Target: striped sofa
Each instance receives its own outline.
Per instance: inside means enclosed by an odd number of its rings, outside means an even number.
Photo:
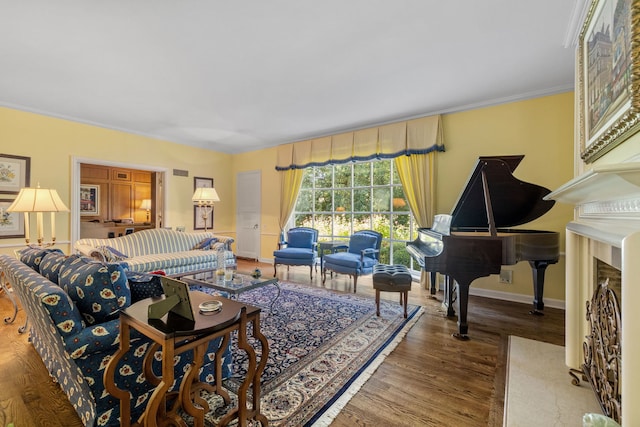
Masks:
[[[190,233],[164,229],[150,229],[115,238],[101,239],[90,238],[77,240],[74,245],[75,250],[84,255],[110,262],[118,262],[127,270],[137,272],[152,272],[161,270],[169,275],[205,269],[217,268],[217,253],[219,248],[225,249],[225,266],[231,266],[236,264],[235,254],[231,251],[231,245],[235,239],[225,236],[215,235],[209,232],[196,232]]]

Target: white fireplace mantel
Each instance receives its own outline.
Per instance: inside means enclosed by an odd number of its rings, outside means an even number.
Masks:
[[[572,368],[579,368],[583,362],[583,342],[589,330],[586,314],[586,302],[591,299],[596,286],[594,260],[599,259],[621,270],[621,283],[622,355],[622,425],[640,425],[640,406],[634,403],[640,393],[640,340],[638,336],[640,321],[640,312],[637,308],[640,301],[640,161],[614,164],[600,165],[568,182],[550,194],[545,198],[576,206],[575,219],[566,226],[566,320],[565,324],[566,364]]]
[[[588,209],[581,213],[580,217],[609,217],[613,216],[627,218],[636,213],[640,219],[640,203],[635,203],[640,197],[640,162],[631,162],[599,166],[568,182],[549,194],[544,198],[575,205],[582,208],[600,206],[600,209]]]

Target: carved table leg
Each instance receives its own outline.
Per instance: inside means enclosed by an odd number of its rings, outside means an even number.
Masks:
[[[126,323],[122,321],[120,328],[120,345],[118,350],[111,359],[107,365],[103,375],[103,380],[106,390],[112,395],[120,400],[120,425],[123,427],[129,427],[131,419],[130,402],[131,397],[130,393],[117,387],[115,383],[115,374],[119,360],[126,354],[130,347],[130,326]]]

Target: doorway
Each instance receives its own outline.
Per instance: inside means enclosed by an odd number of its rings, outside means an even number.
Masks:
[[[261,212],[261,171],[249,171],[237,173],[236,200],[236,220],[237,228],[236,255],[240,257],[258,260],[260,252]]]
[[[72,162],[71,185],[71,202],[73,207],[80,206],[81,170],[81,165],[86,164],[133,169],[152,172],[155,177],[152,186],[153,190],[151,197],[155,203],[155,216],[152,220],[156,227],[162,227],[165,222],[165,207],[167,204],[167,195],[165,191],[165,185],[167,173],[167,169],[163,168],[156,168],[144,165],[130,164],[118,162],[111,162],[98,159],[73,157]],[[80,209],[75,209],[71,208],[71,242],[77,241],[81,235],[80,230],[81,226],[80,213]]]

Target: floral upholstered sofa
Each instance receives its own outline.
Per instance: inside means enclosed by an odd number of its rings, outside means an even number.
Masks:
[[[79,255],[66,256],[58,250],[29,248],[19,252],[20,259],[7,255],[0,255],[0,269],[18,296],[28,317],[30,341],[38,352],[50,374],[63,390],[85,426],[119,426],[119,400],[107,393],[103,383],[103,375],[107,363],[119,348],[119,310],[127,307],[139,298],[160,294],[162,290],[157,276],[132,272],[133,280],[119,263],[104,263]],[[155,387],[146,380],[143,368],[143,359],[151,345],[150,340],[131,330],[131,348],[118,364],[115,381],[117,386],[130,392],[132,420],[137,420],[145,408]],[[200,374],[200,381],[213,382],[215,377],[215,353],[221,341],[210,342]],[[177,385],[194,355],[189,351],[175,357],[175,376]],[[231,354],[228,346],[222,357],[222,378],[229,377],[231,370]],[[157,376],[161,371],[161,351],[156,351],[152,368]]]
[[[104,239],[87,238],[76,241],[73,247],[81,254],[109,262],[118,262],[127,270],[138,272],[152,272],[160,270],[169,275],[205,269],[217,269],[217,256],[218,248],[223,248],[225,252],[225,266],[236,265],[236,259],[231,246],[235,239],[225,236],[215,235],[209,232],[188,233],[165,229],[148,229],[120,237]]]

